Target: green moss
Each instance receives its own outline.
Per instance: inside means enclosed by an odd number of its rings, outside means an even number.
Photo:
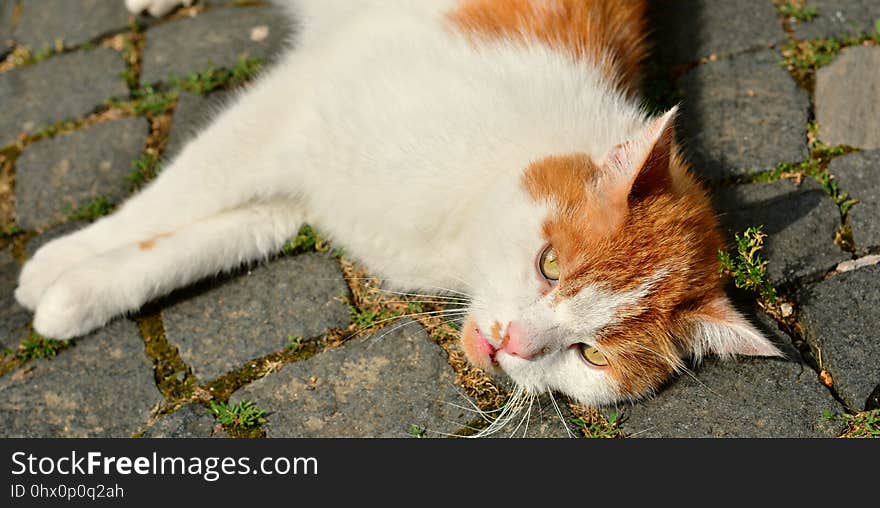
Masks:
[[[255,405],[252,401],[243,400],[235,404],[231,405],[221,402],[210,401],[209,408],[214,415],[218,423],[222,425],[231,436],[238,437],[262,437],[263,433],[260,427],[266,420],[266,412]]]
[[[15,350],[6,348],[0,354],[0,375],[7,374],[29,361],[35,359],[47,359],[52,358],[62,351],[75,345],[74,340],[58,340],[47,338],[35,332],[31,331],[29,335],[23,340]]]
[[[130,91],[138,89],[140,75],[138,63],[140,59],[140,49],[139,45],[142,40],[141,35],[134,31],[123,39],[122,54],[127,68],[120,74],[125,81]]]
[[[85,220],[94,220],[103,216],[107,215],[113,211],[115,205],[105,197],[100,196],[73,209],[70,205],[66,207],[64,212],[68,219],[72,221]]]
[[[805,22],[813,19],[819,14],[815,6],[805,5],[803,1],[795,2],[788,1],[783,3],[777,3],[777,11],[783,16],[787,18],[793,18],[799,21]]]
[[[19,235],[23,232],[20,227],[16,224],[8,224],[0,227],[0,238],[7,238]]]
[[[820,38],[808,40],[791,40],[782,46],[782,56],[781,65],[787,68],[796,80],[809,90],[812,86],[816,71],[832,62],[843,48],[868,43],[875,43],[880,42],[880,31],[869,34],[852,35],[838,38]]]
[[[166,91],[159,91],[150,86],[146,86],[135,90],[131,94],[131,98],[127,100],[115,99],[109,99],[108,103],[112,106],[120,109],[127,114],[155,116],[163,114],[170,111],[176,102],[179,94],[176,90]]]
[[[349,309],[352,322],[360,329],[365,329],[370,328],[388,319],[401,315],[400,313],[384,308],[380,308],[377,310],[358,310],[354,305],[349,305]]]
[[[34,51],[29,46],[16,46],[8,57],[16,68],[36,64],[45,60],[58,52],[54,48],[50,47],[44,48],[40,50]]]
[[[409,426],[408,433],[409,435],[416,438],[422,438],[426,437],[426,429],[416,424],[412,424]]]
[[[158,313],[139,317],[135,320],[144,341],[146,354],[152,360],[154,369],[154,377],[157,387],[166,399],[172,402],[187,399],[194,394],[197,383],[191,369],[181,358],[178,349],[169,343],[166,337],[163,323]]]
[[[880,410],[876,409],[875,410],[860,412],[853,414],[835,414],[827,410],[823,413],[824,417],[828,420],[846,423],[846,428],[841,437],[850,438],[880,438]]]
[[[295,237],[287,242],[282,248],[282,252],[286,255],[290,255],[313,251],[320,252],[326,252],[330,247],[328,243],[323,240],[318,232],[309,225],[305,224],[300,229]]]
[[[588,419],[580,418],[572,418],[570,421],[578,427],[586,438],[602,439],[606,439],[623,437],[623,432],[620,427],[621,421],[616,410],[612,409],[605,418],[597,413]]]
[[[842,155],[852,152],[852,148],[844,146],[830,146],[816,140],[811,143],[809,159],[794,163],[790,162],[780,163],[773,170],[751,174],[745,177],[735,177],[732,183],[741,183],[745,182],[762,183],[777,181],[782,178],[792,178],[799,181],[803,178],[811,178],[817,182],[839,208],[841,216],[844,220],[850,208],[859,202],[842,189],[838,185],[832,174],[828,172],[828,166],[831,160]],[[808,125],[808,137],[815,139],[817,127],[814,121]]]
[[[153,151],[146,151],[136,160],[132,162],[132,171],[126,177],[126,182],[131,192],[139,189],[145,184],[155,178],[161,170],[159,163],[159,158]]]
[[[61,351],[73,345],[73,341],[69,340],[61,341],[47,338],[35,332],[31,332],[30,336],[21,343],[15,353],[15,357],[19,360],[23,362],[35,359],[43,359],[55,357]]]
[[[296,352],[302,348],[303,344],[303,339],[301,336],[293,335],[288,335],[288,343],[286,347],[289,351]]]
[[[207,94],[219,88],[230,88],[240,85],[256,76],[262,66],[262,60],[242,57],[231,69],[216,68],[212,65],[206,70],[199,72],[194,72],[185,77],[172,76],[170,80],[171,86],[176,89],[183,90],[202,95]]]
[[[762,231],[762,226],[748,228],[742,235],[735,234],[737,249],[736,253],[732,256],[722,249],[718,253],[721,276],[731,276],[737,288],[748,290],[757,293],[761,301],[771,305],[775,304],[778,298],[776,291],[770,282],[766,272],[767,261],[761,258],[760,252],[763,248],[763,240],[767,237]]]
[[[61,133],[68,132],[78,129],[85,124],[85,119],[78,119],[76,120],[65,120],[43,127],[27,137],[26,143],[32,143],[41,140],[54,137]]]

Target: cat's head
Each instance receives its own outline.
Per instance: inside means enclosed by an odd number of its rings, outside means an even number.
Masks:
[[[529,164],[515,189],[499,195],[493,209],[500,211],[473,256],[477,286],[462,340],[469,361],[491,372],[501,371],[531,393],[559,391],[584,404],[603,404],[642,397],[655,391],[690,358],[708,354],[777,356],[781,353],[735,310],[722,290],[717,254],[723,244],[712,208],[703,188],[690,176],[675,147],[673,129],[674,110],[648,123],[639,133],[597,160],[584,153],[551,157]]]

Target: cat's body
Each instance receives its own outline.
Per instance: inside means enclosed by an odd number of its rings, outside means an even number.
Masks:
[[[46,244],[25,267],[15,297],[36,312],[34,324],[38,332],[61,339],[83,334],[178,287],[245,262],[270,256],[305,222],[315,226],[380,277],[402,288],[429,291],[445,288],[471,295],[473,315],[464,330],[464,348],[477,366],[503,370],[528,391],[559,390],[588,404],[646,395],[681,366],[681,357],[706,353],[776,354],[775,350],[729,307],[720,290],[714,257],[720,242],[706,197],[679,161],[671,137],[672,114],[650,120],[634,99],[635,70],[643,52],[641,3],[594,0],[287,0],[298,27],[294,48],[186,147],[157,180],[111,215],[76,233]],[[543,265],[549,245],[558,257],[562,276],[548,277]],[[602,356],[598,366],[585,363],[583,346]],[[140,9],[150,2],[129,0]]]

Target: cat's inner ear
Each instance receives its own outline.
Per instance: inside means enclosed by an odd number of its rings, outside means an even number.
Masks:
[[[602,168],[604,192],[609,201],[608,205],[625,209],[631,201],[666,190],[671,185],[670,164],[672,155],[674,135],[674,120],[678,109],[674,107],[662,116],[648,123],[634,138],[614,147],[606,157]]]
[[[685,328],[690,337],[690,343],[694,357],[699,358],[709,353],[725,357],[736,355],[753,356],[785,356],[767,338],[741,315],[724,295],[719,295],[712,298],[700,308],[686,316]]]

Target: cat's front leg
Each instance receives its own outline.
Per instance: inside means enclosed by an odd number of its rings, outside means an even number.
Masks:
[[[302,225],[302,215],[298,206],[288,200],[253,205],[221,213],[173,231],[130,243],[88,258],[62,273],[45,291],[36,307],[34,327],[37,332],[54,338],[63,339],[79,336],[107,323],[115,316],[136,310],[149,300],[207,276],[238,266],[244,262],[267,257],[278,252],[283,244]]]

